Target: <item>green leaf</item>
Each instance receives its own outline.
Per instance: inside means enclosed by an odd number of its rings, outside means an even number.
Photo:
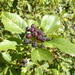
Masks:
[[[45,46],[45,47],[49,47],[53,48],[54,46],[48,41],[43,43]]]
[[[25,73],[23,72],[21,72],[21,75],[25,75]]]
[[[22,42],[22,40],[18,38],[14,37],[9,37],[8,40],[17,42],[17,44],[21,44]]]
[[[27,4],[28,8],[28,11],[31,12],[32,10],[32,8],[30,4]]]
[[[14,47],[18,44],[14,41],[5,40],[2,42],[0,42],[0,50],[6,50],[11,49],[15,49],[17,47]]]
[[[45,33],[49,35],[50,34],[51,34],[57,30],[60,26],[61,23],[60,22],[59,18],[56,16],[51,16],[53,15],[49,16],[51,15],[45,15],[42,19],[41,23],[41,27],[44,31]]]
[[[40,0],[40,3],[44,3],[46,1],[44,0]]]
[[[43,73],[41,69],[37,67],[36,69],[35,67],[35,75],[43,75]]]
[[[21,17],[16,14],[6,12],[2,12],[1,17],[2,15],[2,21],[4,25],[5,29],[6,30],[7,30],[13,33],[20,33],[25,32],[25,28],[27,25],[27,24]]]
[[[7,72],[9,67],[5,67],[3,71],[4,73],[4,75],[6,75]]]
[[[58,38],[49,42],[55,46],[53,47],[56,47],[60,49],[60,50],[69,54],[75,54],[75,45],[68,41],[68,40],[62,38]]]
[[[46,63],[42,65],[41,64],[40,68],[45,69],[46,69],[50,66],[48,65],[50,64]]]
[[[54,74],[59,75],[60,75],[60,74],[59,70],[55,69],[52,69],[52,71],[53,75],[56,75]]]
[[[10,62],[11,61],[11,57],[10,54],[6,53],[8,52],[4,52],[3,51],[2,56],[7,62]]]
[[[31,53],[31,57],[32,61],[36,62],[34,61],[38,60],[40,61],[43,60],[52,60],[52,54],[47,50],[43,49],[39,49],[37,50],[33,49],[33,51]]]
[[[3,72],[0,72],[0,75],[3,75]]]

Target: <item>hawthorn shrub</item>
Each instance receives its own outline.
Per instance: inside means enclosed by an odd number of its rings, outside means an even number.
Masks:
[[[0,1],[1,5],[1,13],[0,32],[0,54],[0,75],[74,75],[75,71],[75,38],[74,40],[75,36],[74,30],[75,32],[74,19],[74,7],[75,7],[74,3],[75,1],[68,1],[60,0],[62,1],[56,0],[46,0],[36,0],[38,1],[26,0],[21,1],[19,0],[12,0],[8,1],[2,0]]]

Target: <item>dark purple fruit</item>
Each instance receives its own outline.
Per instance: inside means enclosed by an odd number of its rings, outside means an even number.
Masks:
[[[31,28],[34,28],[35,30],[36,27],[34,23],[33,25],[32,23]]]
[[[31,28],[30,31],[33,32],[36,30],[33,28]]]
[[[33,42],[32,45],[32,47],[37,47],[37,42]]]
[[[31,28],[30,27],[26,27],[26,31],[30,31]]]
[[[46,37],[42,37],[42,42],[45,42],[46,41]]]
[[[42,35],[42,31],[41,30],[37,30],[38,35]]]
[[[37,39],[40,40],[42,40],[42,35],[38,35]]]
[[[26,39],[27,37],[28,39],[32,37],[31,33],[27,33],[26,35]]]
[[[33,32],[32,34],[35,38],[36,36],[37,38],[38,34],[37,32]]]
[[[29,44],[30,42],[30,40],[28,39],[24,39],[24,44]]]

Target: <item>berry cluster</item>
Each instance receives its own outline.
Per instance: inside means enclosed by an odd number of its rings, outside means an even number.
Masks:
[[[26,39],[24,39],[24,43],[27,44],[31,43],[30,42],[30,38],[37,38],[35,39],[42,42],[49,41],[49,38],[47,37],[46,36],[43,32],[36,27],[35,24],[32,24],[31,27],[26,27],[26,31],[27,31],[26,35]],[[37,41],[33,41],[32,43],[32,47],[37,47]],[[42,44],[41,46],[43,46]]]

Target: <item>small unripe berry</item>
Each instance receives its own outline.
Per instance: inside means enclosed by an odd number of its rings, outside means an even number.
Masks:
[[[34,23],[33,25],[32,23],[31,28],[34,28],[35,30],[36,27]]]
[[[30,27],[26,27],[26,31],[30,31],[31,28]]]
[[[37,38],[38,34],[37,32],[33,32],[32,34],[35,38],[36,36]]]
[[[29,44],[30,42],[30,40],[28,39],[24,39],[24,44]]]
[[[31,33],[27,33],[26,35],[26,39],[27,37],[28,39],[32,37]]]
[[[37,42],[33,42],[32,45],[32,47],[37,47]]]

